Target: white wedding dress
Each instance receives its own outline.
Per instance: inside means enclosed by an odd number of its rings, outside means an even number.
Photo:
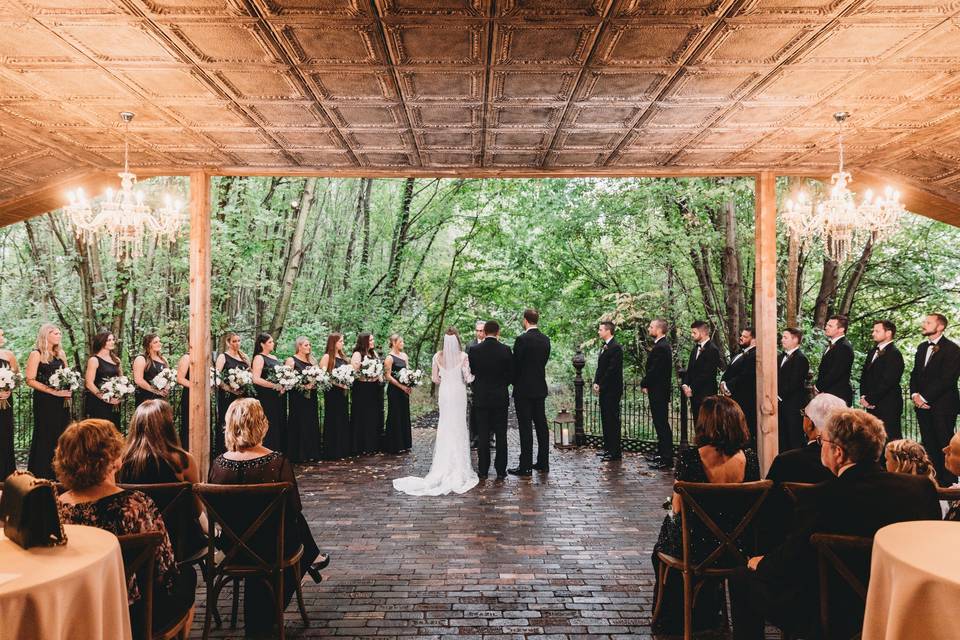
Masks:
[[[393,480],[394,489],[407,494],[417,496],[437,496],[451,493],[464,494],[480,482],[471,464],[467,418],[466,383],[473,381],[466,354],[461,351],[458,338],[451,335],[445,335],[443,353],[433,357],[432,380],[439,385],[438,401],[439,417],[433,457],[430,470],[425,478],[411,476]]]

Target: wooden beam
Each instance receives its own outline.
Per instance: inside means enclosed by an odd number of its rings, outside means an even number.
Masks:
[[[764,477],[778,452],[777,351],[778,338],[777,319],[776,270],[777,266],[776,235],[776,176],[771,172],[761,172],[756,180],[755,199],[755,316],[757,335],[757,402],[758,452],[762,474]]]
[[[210,463],[210,393],[209,373],[211,358],[210,327],[211,319],[210,295],[211,263],[210,176],[202,171],[190,174],[190,241],[189,252],[190,280],[189,284],[190,306],[189,344],[190,348],[190,404],[189,413],[190,435],[190,450],[199,463],[201,479],[206,479]]]

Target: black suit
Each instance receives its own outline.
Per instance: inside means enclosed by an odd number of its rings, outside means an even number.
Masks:
[[[757,407],[756,384],[756,347],[750,347],[733,359],[722,375],[721,379],[730,393],[730,397],[738,404],[744,414],[752,441],[752,448],[756,448],[757,436],[757,424],[756,411]]]
[[[695,345],[691,350],[686,373],[683,379],[683,384],[687,385],[692,390],[691,403],[691,414],[694,425],[698,418],[700,405],[705,398],[712,395],[716,395],[718,391],[717,374],[723,367],[723,359],[719,349],[712,341],[707,341],[698,354],[699,345]]]
[[[474,405],[472,399],[472,383],[470,386],[471,392],[468,396],[468,429],[471,445],[472,446],[476,446],[477,436],[476,421],[474,409]],[[475,337],[467,346],[466,351],[469,355],[470,350],[480,343]]]
[[[494,465],[498,475],[505,475],[507,463],[507,445],[506,436],[509,395],[508,385],[513,382],[514,368],[513,358],[510,348],[493,337],[488,337],[478,345],[469,350],[468,355],[471,372],[475,377],[473,384],[473,404],[477,422],[478,442],[478,474],[485,477],[488,472],[490,464],[490,432],[496,435],[496,456]]]
[[[806,440],[803,430],[803,420],[801,412],[808,402],[808,394],[806,386],[809,369],[809,361],[799,348],[788,356],[783,351],[778,361],[778,393],[779,397],[778,418],[779,451],[801,448]]]
[[[900,385],[904,367],[904,363],[902,355],[894,343],[890,343],[879,352],[876,346],[868,352],[860,378],[860,395],[865,397],[868,404],[873,405],[874,409],[865,409],[870,413],[883,421],[887,434],[888,441],[902,439],[901,418],[903,410],[902,390]]]
[[[935,467],[939,483],[943,486],[950,486],[958,478],[945,469],[942,450],[948,443],[954,432],[960,403],[957,385],[960,374],[960,346],[942,335],[928,361],[926,357],[930,343],[926,340],[918,346],[915,357],[914,367],[910,377],[910,394],[919,393],[931,409],[916,409],[922,443]]]
[[[819,366],[815,386],[818,393],[826,393],[834,395],[844,400],[848,406],[852,406],[853,390],[851,383],[851,374],[854,357],[853,347],[844,335],[830,345],[823,355]]]
[[[816,441],[812,441],[799,448],[782,452],[773,461],[766,477],[778,484],[785,482],[810,483],[814,484],[833,479],[833,474],[821,463],[821,445]]]
[[[647,359],[645,374],[640,383],[641,387],[647,391],[653,424],[657,435],[657,452],[664,463],[670,464],[673,458],[673,451],[672,432],[668,418],[668,410],[672,386],[672,354],[670,345],[666,337],[662,337],[654,343]]]
[[[537,466],[546,468],[549,464],[549,432],[545,411],[545,399],[548,394],[545,372],[545,368],[551,351],[550,339],[536,328],[533,327],[516,337],[513,349],[515,377],[513,387],[514,404],[517,416],[521,448],[519,464],[520,469],[530,469],[532,465],[533,427],[535,427],[537,442]]]
[[[612,337],[609,342],[601,348],[594,380],[594,384],[599,385],[599,402],[604,444],[604,448],[608,455],[614,458],[620,458],[622,454],[621,443],[620,403],[623,392],[623,351],[621,345]]]

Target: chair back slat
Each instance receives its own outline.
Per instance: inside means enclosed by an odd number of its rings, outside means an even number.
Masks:
[[[135,580],[140,592],[140,609],[143,613],[141,620],[131,620],[135,638],[150,638],[152,633],[153,593],[156,553],[163,540],[163,534],[157,531],[143,533],[118,536],[124,563],[124,570],[128,588],[131,581]]]
[[[843,637],[848,637],[851,632],[858,638],[866,602],[873,542],[872,538],[845,535],[817,533],[811,536],[810,543],[816,547],[818,554],[820,593],[820,614],[823,636],[828,639],[836,636],[837,626],[843,626]],[[843,595],[835,590],[831,593],[831,584],[843,585],[847,586],[848,596],[844,601]],[[843,614],[831,617],[831,606]],[[849,597],[851,593],[855,596],[855,601],[851,601]],[[838,576],[842,582],[837,583],[834,576]]]
[[[789,498],[792,504],[796,506],[805,500],[818,485],[811,483],[789,482],[782,482],[780,486],[785,495]]]
[[[197,521],[199,514],[196,505],[191,482],[177,482],[175,483],[140,484],[119,484],[121,488],[132,491],[139,491],[151,498],[160,512],[173,546],[175,558],[178,562],[184,559],[192,550],[187,548],[191,532],[197,528]]]
[[[960,487],[938,487],[937,490],[939,500],[951,502],[960,500]]]

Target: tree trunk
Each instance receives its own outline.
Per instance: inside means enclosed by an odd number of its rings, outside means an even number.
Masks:
[[[726,334],[729,352],[734,352],[738,344],[739,331],[748,323],[745,314],[745,300],[741,270],[741,261],[737,244],[736,210],[734,202],[731,200],[725,203],[723,221],[724,250],[722,264],[725,308],[726,312]]]
[[[303,241],[307,223],[314,199],[318,178],[308,178],[300,201],[293,233],[288,243],[289,247],[288,258],[284,268],[280,291],[273,317],[270,323],[270,333],[275,336],[279,336],[286,320],[296,279],[303,263],[304,255]]]
[[[813,316],[813,325],[822,329],[825,325],[830,313],[837,292],[839,264],[825,255],[823,265],[823,269],[820,286],[816,299]]]
[[[853,266],[842,298],[838,313],[849,317],[855,296],[867,269],[872,255],[873,246],[873,240],[871,237],[866,243],[858,260]]]
[[[788,250],[786,292],[786,305],[785,316],[786,326],[791,327],[798,327],[799,275],[799,243],[794,234],[788,232]]]
[[[365,273],[369,270],[370,252],[370,217],[371,195],[373,180],[370,178],[362,178],[360,186],[360,200],[358,203],[358,210],[361,215],[361,226],[362,234],[361,257],[360,261],[361,267],[361,273]]]
[[[710,268],[709,249],[701,242],[699,253],[696,248],[691,248],[690,253],[691,263],[694,269],[700,287],[705,313],[708,319],[712,321],[719,317],[719,305],[717,301],[717,296]]]
[[[384,296],[388,301],[394,296],[399,277],[408,239],[411,206],[415,183],[415,178],[406,178],[405,182],[399,215],[394,231],[391,246],[389,265],[385,280]]]
[[[126,321],[126,316],[129,299],[130,284],[132,273],[129,256],[124,252],[117,262],[116,279],[113,298],[111,331],[118,343],[116,349],[118,356],[123,353],[123,331]]]

